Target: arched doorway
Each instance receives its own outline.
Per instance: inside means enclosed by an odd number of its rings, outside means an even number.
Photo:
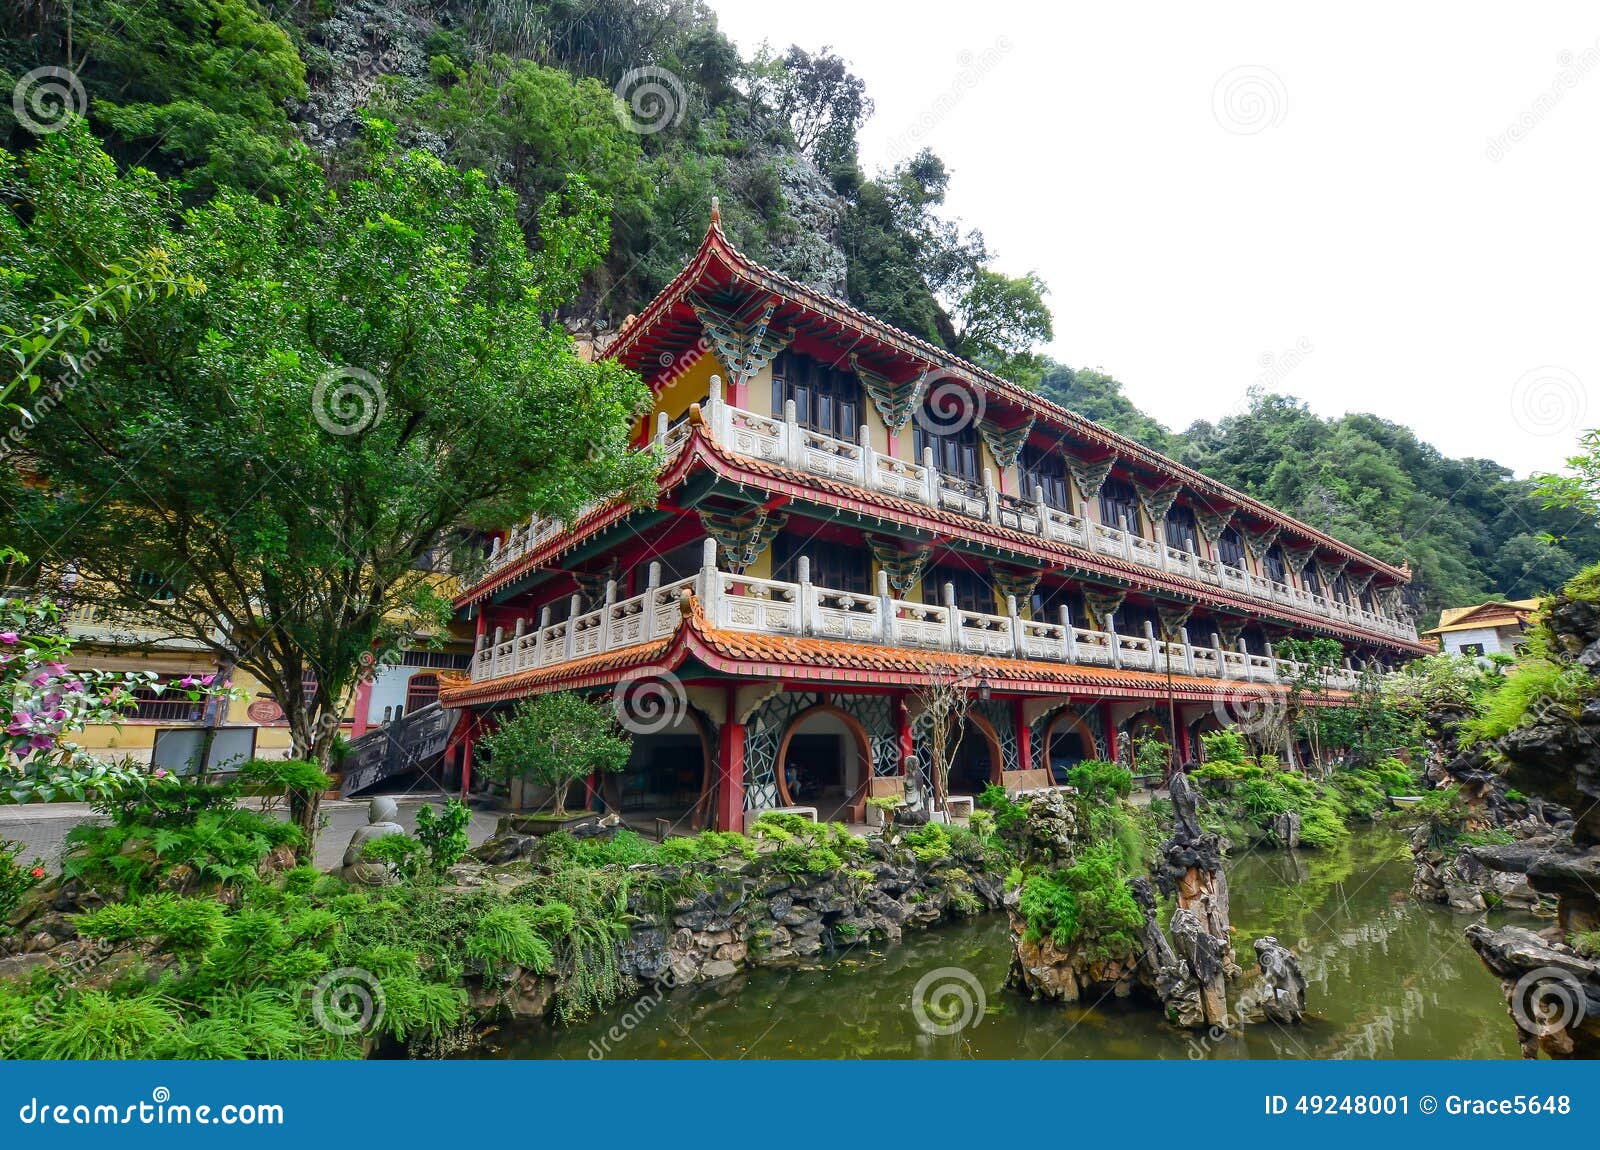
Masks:
[[[1083,716],[1071,711],[1060,711],[1052,718],[1046,729],[1044,744],[1046,755],[1045,764],[1051,772],[1052,783],[1065,784],[1068,771],[1081,762],[1098,758],[1098,752],[1093,733]]]
[[[622,772],[601,776],[598,798],[602,808],[620,814],[626,823],[653,834],[658,830],[658,820],[665,820],[674,833],[703,829],[712,808],[716,779],[714,741],[705,718],[692,707],[684,706],[674,715],[672,724],[633,733],[629,763]]]
[[[834,706],[822,703],[796,715],[780,743],[776,763],[777,786],[781,805],[815,806],[819,821],[846,820],[846,808],[859,797],[872,773],[871,742],[859,720]]]
[[[1223,730],[1224,726],[1220,719],[1212,712],[1206,712],[1190,724],[1190,737],[1191,757],[1200,763],[1205,760],[1204,746],[1201,735]]]
[[[1119,758],[1123,765],[1133,768],[1140,766],[1138,759],[1140,746],[1152,739],[1161,744],[1163,748],[1168,747],[1170,742],[1166,726],[1154,710],[1146,710],[1129,717],[1123,725],[1123,736],[1118,740]],[[1170,751],[1163,750],[1159,764],[1162,774],[1166,773],[1170,759]]]
[[[988,718],[969,712],[960,742],[956,747],[949,775],[949,794],[977,796],[990,784],[1001,784],[1003,777],[1003,756],[997,733]]]

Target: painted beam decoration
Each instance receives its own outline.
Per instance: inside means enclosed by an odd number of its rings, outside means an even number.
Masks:
[[[1163,488],[1153,488],[1141,482],[1136,481],[1133,486],[1142,509],[1152,524],[1163,523],[1181,488],[1180,484]]]
[[[989,568],[993,584],[1003,597],[1013,596],[1020,609],[1028,604],[1039,584],[1042,574],[1039,570],[1020,570],[990,561]]]
[[[1222,618],[1218,617],[1215,629],[1225,650],[1236,650],[1246,624],[1246,620],[1239,618]]]
[[[929,377],[929,369],[925,369],[913,378],[897,383],[860,365],[857,355],[852,352],[849,359],[852,369],[879,415],[892,433],[897,435],[910,421]]]
[[[1280,544],[1280,548],[1285,560],[1286,567],[1291,573],[1298,575],[1302,572],[1316,549],[1314,545],[1295,546],[1285,542]],[[1320,563],[1317,568],[1320,574]]]
[[[1093,463],[1081,461],[1072,456],[1068,456],[1067,465],[1084,500],[1092,500],[1098,496],[1111,469],[1116,462],[1116,456],[1112,455]]]
[[[1265,557],[1279,537],[1280,529],[1274,525],[1261,530],[1254,530],[1242,527],[1240,531],[1241,537],[1250,553],[1258,561]]]
[[[691,295],[686,299],[712,343],[714,353],[734,385],[742,385],[758,374],[780,352],[792,341],[793,333],[772,328],[771,319],[779,301],[775,298],[768,299],[754,319],[743,321],[702,299]]]
[[[1092,621],[1093,630],[1106,630],[1107,622],[1123,604],[1127,593],[1123,591],[1095,591],[1085,590],[1084,595],[1085,602]]]
[[[787,519],[787,513],[769,513],[765,509],[749,514],[733,516],[700,510],[699,516],[706,533],[718,543],[719,563],[735,574],[741,574],[759,558],[782,529]]]
[[[895,540],[868,533],[865,538],[879,566],[885,571],[892,589],[902,596],[907,595],[920,581],[932,554],[932,547],[926,543],[909,550],[902,549]]]
[[[1161,628],[1161,636],[1165,641],[1174,642],[1180,637],[1181,629],[1186,625],[1194,610],[1194,605],[1157,602],[1156,608]]]
[[[1216,544],[1231,524],[1234,516],[1234,510],[1230,508],[1219,512],[1196,506],[1193,511],[1198,530],[1209,543]]]
[[[1034,424],[1035,418],[1031,414],[1024,423],[1014,428],[1003,429],[987,418],[979,422],[979,432],[999,467],[1005,470],[1015,465]]]
[[[1331,595],[1336,581],[1344,573],[1349,561],[1345,557],[1331,561],[1318,557],[1316,561],[1316,568],[1322,581],[1324,594]]]

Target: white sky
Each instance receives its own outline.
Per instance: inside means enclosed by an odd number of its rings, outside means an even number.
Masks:
[[[1600,5],[1355,2],[1311,8],[1280,3],[1084,3],[711,0],[723,29],[748,53],[765,38],[776,48],[832,46],[866,82],[877,109],[861,140],[869,172],[927,144],[952,168],[950,211],[983,231],[1002,271],[1037,271],[1050,285],[1058,359],[1115,374],[1137,405],[1176,429],[1238,409],[1259,377],[1327,415],[1366,410],[1411,426],[1447,455],[1492,457],[1520,474],[1558,468],[1582,429],[1600,424],[1600,259]]]

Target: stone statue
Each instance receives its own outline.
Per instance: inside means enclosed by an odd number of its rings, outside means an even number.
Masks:
[[[367,843],[385,836],[408,833],[398,822],[398,806],[394,799],[384,796],[372,798],[368,810],[368,824],[356,830],[352,836],[343,857],[340,875],[351,883],[366,885],[384,885],[393,881],[395,877],[388,863],[363,860],[363,849]]]

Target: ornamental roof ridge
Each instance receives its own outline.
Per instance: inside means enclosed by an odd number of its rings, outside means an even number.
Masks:
[[[990,386],[1023,407],[1048,416],[1107,448],[1127,463],[1135,463],[1181,483],[1197,495],[1219,497],[1260,518],[1356,560],[1403,583],[1411,582],[1410,568],[1384,562],[1210,476],[1189,467],[1014,382],[867,313],[856,306],[808,286],[745,255],[728,238],[722,228],[719,203],[714,203],[707,230],[693,257],[621,333],[605,353],[608,358],[619,358],[674,306],[717,258],[732,276],[746,279],[752,287],[781,293],[794,302],[824,313],[837,312],[886,341],[898,342],[933,366],[969,376],[972,382]]]

